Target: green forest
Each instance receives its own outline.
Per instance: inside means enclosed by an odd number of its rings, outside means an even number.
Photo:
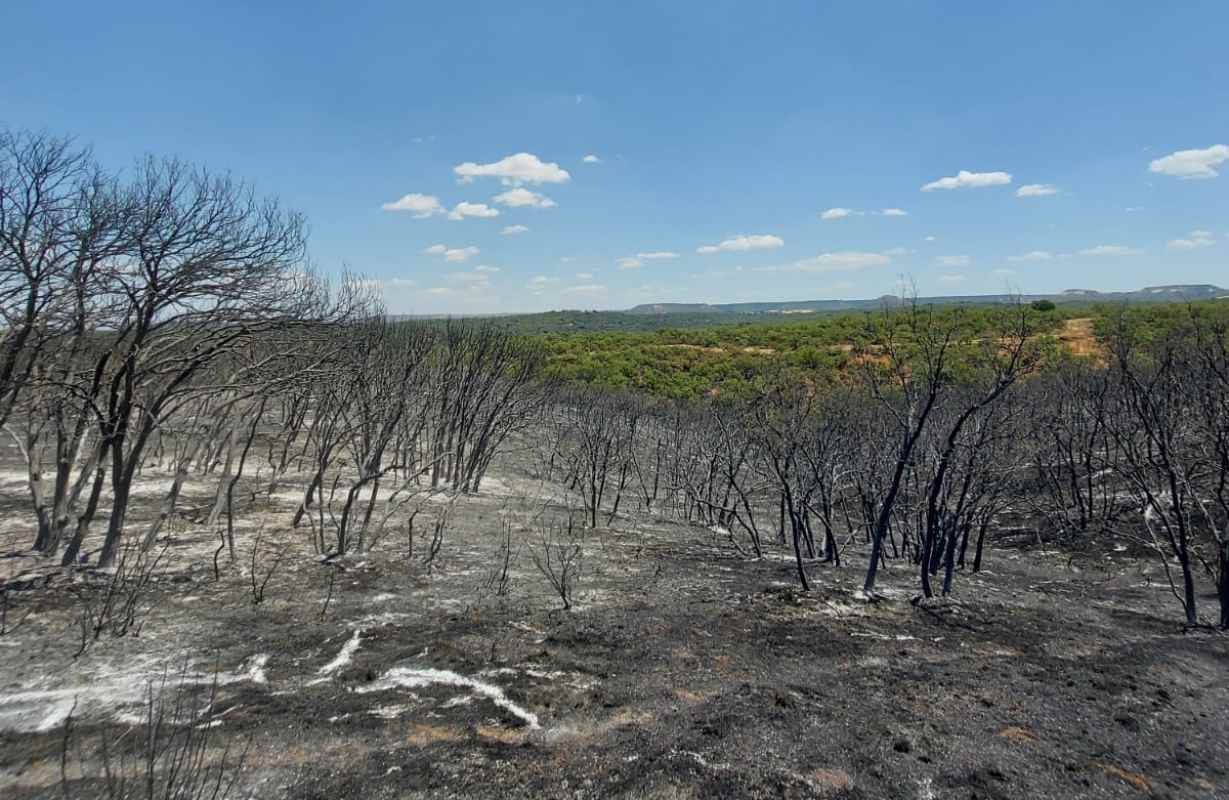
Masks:
[[[628,317],[618,313],[555,312],[574,321],[591,316],[592,331],[580,323],[569,333],[549,324],[549,332],[531,332],[547,315],[533,315],[534,322],[525,323],[509,317],[500,323],[540,342],[547,349],[547,374],[561,381],[641,391],[658,397],[680,399],[709,395],[736,396],[753,389],[769,375],[795,380],[830,378],[848,370],[862,354],[880,346],[886,329],[903,312],[882,310],[832,313],[800,320],[742,321],[691,327],[697,315],[674,315],[664,318],[672,324],[652,330],[610,329],[608,317]],[[1098,345],[1087,336],[1103,336],[1111,325],[1126,324],[1144,333],[1168,329],[1188,317],[1189,309],[1229,318],[1229,302],[1218,300],[1187,304],[1055,305],[1042,301],[1022,309],[1037,337],[1049,340],[1055,351],[1085,355]],[[1006,305],[925,307],[926,312],[955,323],[971,339],[992,334],[1008,318],[1022,311]]]

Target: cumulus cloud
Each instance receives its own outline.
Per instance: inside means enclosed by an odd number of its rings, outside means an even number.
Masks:
[[[852,251],[839,251],[820,254],[812,258],[804,259],[779,267],[763,268],[757,271],[774,271],[811,273],[855,271],[891,263],[891,257],[883,253]]]
[[[477,218],[490,218],[499,216],[500,212],[496,209],[491,208],[485,204],[479,203],[459,202],[448,215],[448,219],[453,220],[461,220],[468,217]]]
[[[583,157],[582,162],[588,164],[597,164],[602,163],[602,159],[594,154],[588,154]]]
[[[903,209],[897,208],[887,208],[880,210],[865,211],[841,207],[834,207],[824,211],[819,215],[822,220],[829,221],[843,219],[852,216],[874,215],[892,217],[900,217],[907,216],[908,212]]]
[[[492,201],[511,207],[553,208],[557,205],[553,200],[539,193],[534,192],[527,189],[518,187],[506,191],[494,197]]]
[[[530,230],[527,226],[519,224],[507,226],[501,230],[501,235],[518,235],[529,231]]]
[[[532,278],[527,284],[527,288],[535,292],[539,292],[557,285],[559,282],[557,278],[551,278],[543,275],[539,275]]]
[[[479,265],[474,268],[474,272],[491,274],[500,272],[501,268],[495,266],[485,265]]]
[[[1149,168],[1151,172],[1184,179],[1208,179],[1216,177],[1219,173],[1215,167],[1229,160],[1229,146],[1221,144],[1202,149],[1181,150],[1151,162]]]
[[[636,258],[644,260],[658,260],[679,258],[679,254],[671,251],[652,251],[650,252],[642,252],[637,254]]]
[[[480,253],[480,249],[474,246],[470,246],[459,248],[450,248],[443,244],[437,244],[426,248],[423,252],[429,255],[443,255],[446,261],[453,262],[463,262]]]
[[[1142,250],[1120,245],[1097,245],[1097,246],[1086,248],[1079,251],[1080,255],[1097,257],[1102,256],[1129,256],[1142,254]]]
[[[1052,260],[1055,256],[1049,251],[1039,250],[1035,250],[1016,256],[1010,256],[1006,259],[1011,262],[1035,262]]]
[[[943,274],[937,277],[940,283],[949,284],[957,284],[963,282],[966,277],[962,274]]]
[[[1177,250],[1192,250],[1211,246],[1215,244],[1214,237],[1210,231],[1204,230],[1196,230],[1190,232],[1187,237],[1168,241],[1168,247]]]
[[[382,210],[388,211],[409,212],[416,218],[426,218],[438,214],[444,213],[445,210],[436,196],[413,193],[405,195],[395,202],[385,203],[381,206]]]
[[[560,294],[573,296],[580,295],[586,295],[590,296],[604,294],[607,290],[606,286],[598,284],[583,284],[567,287],[561,290]]]
[[[563,183],[570,180],[570,174],[555,162],[543,162],[534,154],[520,152],[506,157],[498,161],[486,164],[480,164],[473,162],[465,162],[454,167],[454,172],[462,182],[468,182],[478,177],[498,177],[508,185],[552,183]]]
[[[961,267],[968,266],[972,260],[970,256],[966,255],[946,255],[936,257],[936,262],[944,266],[953,267]]]
[[[643,264],[641,259],[633,257],[624,257],[616,260],[616,264],[620,270],[626,270],[639,269]]]
[[[718,244],[701,246],[696,251],[701,254],[708,254],[722,252],[737,252],[755,250],[781,248],[784,244],[784,240],[774,235],[740,235],[724,240]]]
[[[931,182],[921,187],[921,191],[926,192],[937,190],[951,190],[965,188],[974,188],[1010,184],[1013,176],[1009,173],[1000,171],[977,173],[961,169],[955,176],[944,177]]]
[[[574,276],[579,280],[591,280],[593,277],[593,273],[585,272],[579,272]]]
[[[486,290],[490,288],[489,275],[479,271],[471,272],[458,272],[449,274],[449,279],[454,282],[466,285],[467,290],[474,291]]]
[[[1050,196],[1059,193],[1058,187],[1050,184],[1028,184],[1020,187],[1016,192],[1016,196],[1021,198],[1028,197]]]

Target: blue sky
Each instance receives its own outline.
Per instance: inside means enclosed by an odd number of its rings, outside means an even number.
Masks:
[[[421,313],[470,313],[569,308],[619,308],[650,301],[743,301],[877,296],[910,279],[923,294],[1135,288],[1158,283],[1229,281],[1229,3],[1211,2],[857,3],[688,2],[552,3],[57,3],[8,1],[3,16],[10,35],[0,55],[0,125],[75,135],[116,168],[144,153],[175,155],[242,177],[309,216],[313,257],[323,270],[349,268],[382,282],[390,311]]]

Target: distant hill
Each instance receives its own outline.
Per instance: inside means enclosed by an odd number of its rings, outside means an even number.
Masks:
[[[1094,290],[1070,289],[1057,294],[1011,295],[1007,294],[938,296],[918,298],[919,302],[934,304],[973,304],[980,305],[1013,302],[1019,297],[1026,302],[1049,300],[1055,303],[1175,302],[1229,297],[1229,290],[1209,284],[1147,286],[1141,290],[1122,292],[1102,292]],[[895,304],[902,301],[898,296],[886,295],[874,299],[753,302],[718,304],[688,303],[657,303],[637,305],[626,312],[630,314],[660,316],[679,314],[800,315],[841,311],[877,309],[886,304]]]
[[[612,332],[634,333],[667,329],[695,329],[715,326],[763,324],[767,322],[805,321],[812,315],[874,310],[902,302],[899,296],[886,295],[871,299],[792,301],[765,303],[704,304],[700,303],[663,303],[643,304],[627,310],[563,310],[534,313],[473,316],[512,333],[530,335]],[[1229,298],[1229,290],[1205,284],[1153,286],[1130,292],[1099,292],[1094,290],[1072,289],[1056,294],[1022,296],[1026,302],[1047,299],[1059,305],[1084,306],[1100,303],[1150,303]],[[982,305],[1010,302],[1016,299],[1012,294],[919,297],[921,303]],[[394,315],[389,319],[441,321],[449,315]]]

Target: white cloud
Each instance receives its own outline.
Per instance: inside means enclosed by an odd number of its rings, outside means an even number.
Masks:
[[[474,268],[474,272],[491,274],[500,272],[501,268],[495,266],[485,265],[479,265]]]
[[[966,277],[962,274],[943,274],[937,277],[940,283],[949,284],[957,284],[963,282]]]
[[[910,254],[912,251],[907,248],[901,247],[896,247],[883,251],[883,254],[890,257],[896,257]]]
[[[924,241],[931,242],[936,241],[937,239],[938,238],[932,235],[927,235],[929,236],[924,237]]]
[[[443,244],[436,244],[425,249],[423,252],[430,255],[443,255],[447,261],[454,262],[463,262],[480,253],[479,247],[469,246],[461,248],[450,248]]]
[[[639,269],[643,264],[641,259],[633,257],[624,257],[616,260],[616,264],[620,270],[626,270]]]
[[[967,255],[946,255],[936,257],[936,262],[944,266],[953,267],[962,267],[970,265],[972,261],[971,257]]]
[[[556,285],[559,283],[558,279],[548,277],[543,275],[539,275],[534,277],[528,282],[527,287],[532,291],[539,292]]]
[[[824,211],[819,215],[822,220],[828,221],[842,219],[852,216],[874,215],[892,217],[899,217],[908,216],[908,212],[903,209],[897,208],[887,208],[876,211],[864,211],[840,207],[834,207]]]
[[[1009,268],[998,268],[993,270],[993,274],[1003,277],[1008,277],[1016,275],[1016,271]]]
[[[833,220],[842,219],[852,215],[855,213],[852,209],[837,207],[825,210],[820,215],[821,220]]]
[[[588,154],[583,157],[582,162],[588,164],[597,164],[602,163],[602,159],[594,154]]]
[[[461,220],[468,217],[477,218],[491,218],[499,216],[500,212],[496,209],[491,208],[485,204],[479,203],[459,202],[448,215],[449,220]]]
[[[950,190],[964,188],[972,188],[1010,184],[1012,180],[1012,174],[1002,171],[979,173],[972,172],[965,170],[960,170],[956,176],[944,177],[936,180],[921,187],[921,191],[926,192],[937,190]]]
[[[840,251],[820,254],[814,257],[797,261],[784,266],[763,268],[756,271],[806,272],[808,273],[825,272],[855,271],[891,263],[891,256],[882,253],[851,251]]]
[[[1151,162],[1149,168],[1151,172],[1184,179],[1208,179],[1216,177],[1219,173],[1215,168],[1229,159],[1229,145],[1218,144],[1204,149],[1194,149],[1178,151]]]
[[[565,295],[597,295],[604,294],[607,290],[607,286],[596,284],[584,284],[567,287],[561,290],[560,294]]]
[[[1190,232],[1186,238],[1172,240],[1168,242],[1168,247],[1177,250],[1191,250],[1206,247],[1213,246],[1215,243],[1213,234],[1209,231],[1203,230],[1196,230]]]
[[[471,290],[477,288],[490,288],[489,280],[489,276],[481,272],[456,272],[449,275],[450,280],[459,283],[466,284]]]
[[[503,227],[501,234],[504,235],[518,235],[529,231],[530,230],[527,226],[519,224]]]
[[[438,214],[444,213],[445,210],[436,196],[413,193],[405,195],[397,201],[383,204],[381,208],[386,211],[402,211],[411,212],[415,218],[426,218]]]
[[[406,278],[394,278],[386,282],[387,284],[395,287],[410,288],[416,286],[417,284],[415,280]]]
[[[646,260],[657,260],[678,258],[680,254],[670,251],[653,251],[651,252],[642,252],[637,254],[636,258]]]
[[[563,183],[570,180],[570,174],[556,163],[541,161],[536,155],[522,152],[488,164],[479,164],[472,162],[465,162],[454,167],[454,172],[462,182],[468,182],[477,177],[499,177],[507,184],[516,185],[523,183]]]
[[[524,188],[517,187],[506,191],[492,198],[494,202],[511,207],[553,208],[557,205],[554,201],[543,195]]]
[[[1035,250],[1024,254],[1015,256],[1010,256],[1006,259],[1011,262],[1032,262],[1053,260],[1054,256],[1050,251]]]
[[[1142,250],[1120,245],[1098,245],[1093,247],[1083,249],[1079,251],[1079,255],[1090,256],[1126,256],[1142,254]]]
[[[585,272],[579,272],[581,273],[576,273],[575,277],[580,280],[591,280],[593,277],[593,273]]]
[[[697,248],[697,252],[701,254],[708,254],[720,252],[735,252],[766,249],[775,249],[784,246],[784,240],[774,235],[739,235],[722,241],[716,245],[708,245]]]
[[[1035,197],[1055,195],[1059,193],[1058,187],[1050,184],[1029,184],[1020,187],[1016,193],[1016,197]]]

